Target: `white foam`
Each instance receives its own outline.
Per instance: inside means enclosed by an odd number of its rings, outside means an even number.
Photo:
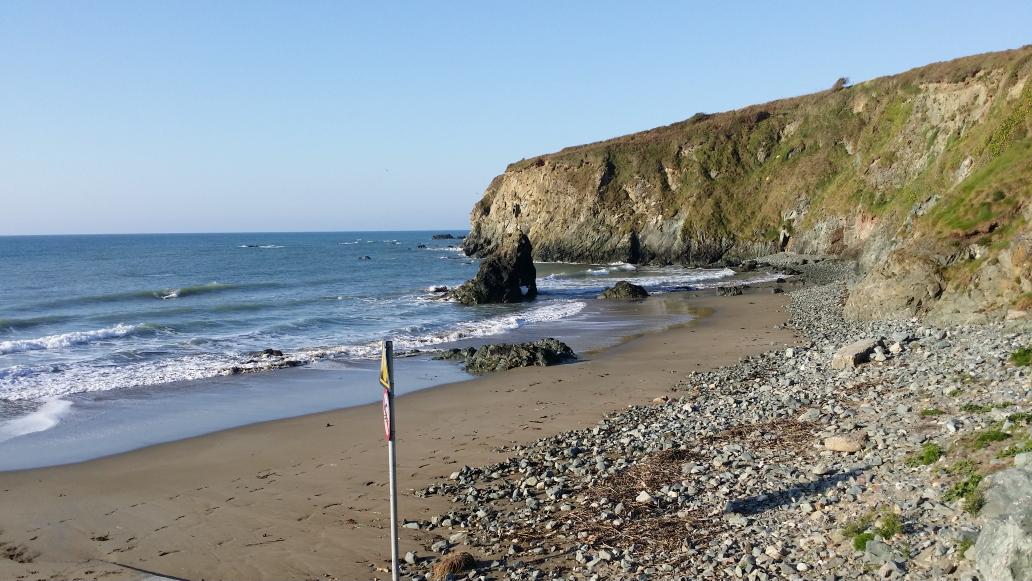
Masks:
[[[532,324],[558,320],[576,315],[586,307],[587,303],[579,301],[555,301],[518,314],[502,315],[478,321],[461,322],[446,330],[430,334],[412,333],[419,330],[410,328],[408,333],[397,333],[392,336],[395,348],[400,351],[421,350],[461,340],[487,337],[502,334]],[[380,342],[370,342],[365,344],[305,350],[292,354],[292,358],[304,361],[311,361],[339,355],[357,359],[375,359],[380,357]]]
[[[259,248],[266,249],[274,249],[283,248],[286,246],[271,244],[267,244],[269,245],[260,245]]]
[[[0,341],[0,355],[28,351],[58,349],[108,339],[126,337],[136,332],[141,327],[137,325],[119,324],[113,327],[89,331],[73,332],[31,339]]]
[[[643,286],[652,291],[688,286],[701,286],[708,281],[716,281],[733,277],[736,273],[730,269],[694,269],[678,267],[657,268],[636,270],[636,274],[627,278],[628,281]],[[586,271],[593,277],[586,277],[567,274],[552,274],[539,279],[538,287],[544,290],[567,290],[588,292],[601,289],[611,283],[613,279],[601,280],[595,277],[613,273],[608,269],[590,269]],[[625,271],[635,267],[618,263],[608,267],[617,271]]]
[[[157,361],[142,361],[114,366],[77,365],[57,372],[45,366],[31,368],[13,367],[0,371],[0,398],[15,401],[37,400],[79,393],[157,385],[180,381],[196,380],[228,375],[234,367],[249,371],[259,371],[275,367],[282,361],[277,359],[249,358],[247,353],[231,352],[219,354],[198,354]],[[409,327],[393,336],[396,348],[400,350],[424,349],[459,340],[497,335],[532,324],[557,320],[575,315],[586,307],[586,302],[565,300],[545,303],[520,313],[497,316],[478,321],[461,322],[439,332],[421,333],[419,327]],[[286,359],[309,363],[329,358],[375,359],[380,356],[380,342],[305,349],[284,354]]]
[[[44,402],[40,408],[30,414],[0,423],[0,443],[16,437],[49,429],[58,424],[61,418],[70,410],[72,402],[60,399],[52,399]]]

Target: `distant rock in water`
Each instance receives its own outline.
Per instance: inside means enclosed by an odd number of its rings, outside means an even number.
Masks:
[[[371,260],[371,257],[367,255],[357,258],[359,259],[357,260]]]
[[[418,249],[426,249],[428,245],[424,244],[419,244],[415,247]]]
[[[441,234],[436,234],[432,235],[432,240],[454,240],[455,236],[451,234],[447,233]]]
[[[453,291],[450,296],[462,304],[511,303],[532,299],[537,296],[536,277],[536,269],[533,262],[531,243],[525,234],[519,232],[510,235],[494,253],[481,262],[479,272],[471,279]]]
[[[627,281],[620,281],[614,285],[604,290],[597,298],[602,299],[639,299],[648,297],[650,295],[645,288],[639,285],[634,284]]]
[[[718,296],[739,296],[743,294],[743,286],[730,286],[728,287],[720,287],[717,292]]]
[[[575,360],[577,356],[568,345],[554,338],[546,338],[531,342],[512,344],[490,344],[475,348],[449,349],[436,358],[443,360],[458,360],[463,362],[465,368],[468,372],[478,374],[511,369],[519,367],[540,366],[549,366]]]

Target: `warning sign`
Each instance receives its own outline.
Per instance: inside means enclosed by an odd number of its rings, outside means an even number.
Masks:
[[[382,408],[385,436],[385,441],[390,441],[391,435],[391,425],[390,402],[390,393],[388,389],[384,389],[383,392]]]
[[[388,390],[392,388],[392,380],[389,369],[387,349],[382,350],[381,367],[379,381],[383,386],[383,387]]]

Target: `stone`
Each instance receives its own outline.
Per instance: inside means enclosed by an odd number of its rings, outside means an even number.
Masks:
[[[501,371],[521,367],[537,366],[541,367],[555,365],[576,360],[576,355],[568,345],[554,338],[546,338],[531,342],[512,344],[490,344],[472,348],[446,350],[434,358],[442,360],[462,360],[465,368],[469,373],[480,374],[496,371]]]
[[[855,438],[840,435],[828,437],[824,441],[824,445],[825,449],[836,452],[851,453],[856,452],[862,449],[862,443]]]
[[[990,483],[985,492],[985,505],[980,513],[984,524],[973,549],[973,557],[981,578],[990,581],[1016,581],[1032,579],[1032,465],[1026,464],[993,474],[990,478]]]
[[[637,496],[635,500],[640,503],[650,503],[653,501],[653,497],[646,491],[641,491]]]
[[[534,299],[537,295],[536,278],[536,270],[533,260],[531,243],[524,233],[518,232],[509,236],[492,254],[481,261],[478,273],[473,278],[452,291],[447,295],[462,304],[511,303]]]
[[[627,281],[618,281],[615,285],[604,290],[597,298],[602,299],[641,299],[650,296],[645,288],[639,285],[634,284]]]
[[[878,565],[891,561],[893,557],[892,547],[879,539],[872,539],[868,541],[864,551],[864,558],[867,562]]]
[[[416,554],[410,551],[405,553],[404,558],[405,562],[410,565],[414,565],[417,561]]]
[[[842,346],[835,354],[830,365],[834,369],[846,369],[853,368],[868,361],[875,348],[878,344],[879,340],[875,339],[864,339]]]

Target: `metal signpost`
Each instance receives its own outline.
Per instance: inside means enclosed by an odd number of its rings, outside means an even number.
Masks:
[[[379,380],[383,388],[383,396],[382,409],[385,435],[388,445],[389,480],[390,496],[390,525],[392,565],[391,569],[392,581],[398,581],[399,575],[397,496],[395,441],[394,410],[394,369],[393,342],[388,340],[382,342],[382,352],[380,376]]]

